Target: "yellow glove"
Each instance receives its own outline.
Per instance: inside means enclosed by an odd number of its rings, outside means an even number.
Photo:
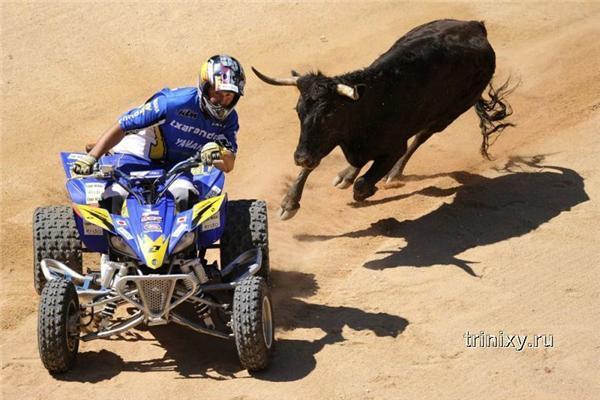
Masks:
[[[76,161],[72,167],[72,173],[79,175],[89,175],[92,173],[94,165],[96,164],[97,160],[96,158],[88,154],[86,154]]]
[[[214,142],[207,142],[202,148],[200,154],[200,159],[203,164],[208,165],[212,165],[213,161],[221,159],[222,155],[224,149],[218,144]]]

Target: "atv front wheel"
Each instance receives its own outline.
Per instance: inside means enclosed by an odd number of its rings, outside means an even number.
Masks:
[[[40,298],[38,321],[38,347],[41,359],[46,369],[51,373],[62,373],[71,369],[75,363],[79,345],[80,327],[79,323],[80,313],[78,297],[73,283],[63,279],[54,279],[46,283]]]
[[[46,258],[57,260],[65,264],[78,273],[82,273],[82,247],[71,206],[49,206],[47,207],[39,207],[34,211],[33,222],[33,264],[34,286],[37,293],[40,294],[46,282],[45,278],[41,269],[40,262]]]
[[[268,238],[268,230],[267,207],[265,201],[255,200],[234,200],[227,203],[227,220],[225,228],[220,240],[220,248],[221,268],[223,268],[245,251],[260,247],[262,254],[262,264],[261,269],[256,273],[268,281],[270,273]]]
[[[243,367],[250,371],[257,371],[267,368],[274,345],[274,327],[273,314],[268,286],[262,277],[253,276],[243,280],[235,289],[233,304],[232,326],[239,358]]]

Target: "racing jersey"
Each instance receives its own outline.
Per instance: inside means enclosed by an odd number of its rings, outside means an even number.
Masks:
[[[237,151],[236,135],[239,128],[237,114],[234,110],[224,121],[215,120],[201,111],[198,90],[194,87],[172,89],[166,88],[153,95],[146,103],[127,112],[120,117],[119,122],[120,127],[126,134],[122,141],[111,150],[116,153],[131,154],[149,161],[160,161],[172,164],[183,160],[193,155],[202,148],[205,143],[213,141],[218,143],[234,153]]]

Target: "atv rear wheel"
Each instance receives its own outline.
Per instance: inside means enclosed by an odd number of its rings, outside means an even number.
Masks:
[[[63,279],[54,279],[46,283],[40,298],[38,321],[38,347],[41,359],[46,369],[51,373],[61,373],[70,370],[75,364],[79,345],[80,327],[79,323],[80,313],[78,297],[73,283]]]
[[[259,247],[262,252],[262,264],[261,268],[256,275],[261,276],[268,281],[270,273],[268,239],[268,230],[267,207],[265,201],[255,200],[234,200],[227,203],[227,220],[225,228],[220,240],[220,248],[221,268],[223,268],[245,251]]]
[[[64,263],[78,273],[82,273],[82,247],[71,207],[67,206],[50,206],[46,207],[39,207],[34,211],[33,220],[33,260],[34,286],[37,293],[41,293],[46,282],[45,278],[41,269],[40,263],[44,258],[54,259]]]
[[[243,280],[235,289],[233,304],[232,326],[239,358],[243,367],[252,372],[265,369],[269,363],[274,344],[274,329],[273,314],[268,285],[262,277],[253,276]]]

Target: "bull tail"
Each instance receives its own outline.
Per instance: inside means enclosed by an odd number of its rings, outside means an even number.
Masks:
[[[480,127],[483,138],[480,150],[482,156],[489,160],[491,160],[488,150],[490,146],[494,143],[500,133],[507,127],[513,127],[516,125],[504,120],[514,112],[509,104],[504,98],[517,88],[518,84],[511,87],[509,84],[510,77],[505,83],[496,89],[490,80],[487,94],[489,100],[484,99],[482,95],[474,106],[476,112],[480,119]]]

